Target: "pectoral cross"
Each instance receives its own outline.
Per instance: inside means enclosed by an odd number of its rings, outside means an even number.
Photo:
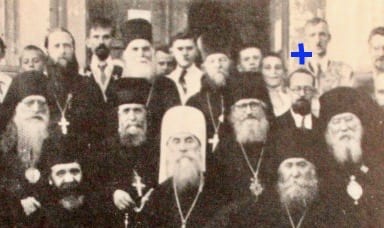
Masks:
[[[211,137],[208,141],[208,143],[212,145],[212,152],[214,151],[216,147],[219,142],[220,141],[217,133],[215,133],[212,138]]]
[[[68,130],[68,128],[67,128],[70,124],[64,116],[62,116],[60,122],[58,122],[58,124],[61,128],[62,133],[65,135],[67,134]]]
[[[139,197],[142,197],[143,193],[143,189],[147,186],[141,182],[141,177],[136,173],[138,172],[134,171],[134,184],[133,182],[132,186],[135,187]]]

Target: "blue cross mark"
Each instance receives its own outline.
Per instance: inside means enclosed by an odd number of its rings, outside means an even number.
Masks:
[[[303,43],[299,43],[298,46],[298,50],[299,48],[298,52],[291,52],[291,57],[295,57],[299,58],[299,63],[300,65],[304,65],[305,61],[305,57],[312,57],[312,52],[306,52],[304,51],[304,47]]]

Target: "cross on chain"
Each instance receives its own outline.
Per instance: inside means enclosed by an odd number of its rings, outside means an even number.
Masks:
[[[67,128],[70,124],[64,116],[63,116],[58,124],[61,128],[62,133],[65,135],[67,134],[68,130],[68,128]]]
[[[134,182],[132,184],[133,187],[135,187],[139,197],[142,197],[143,193],[143,189],[147,186],[146,185],[142,183],[141,178],[135,171]]]

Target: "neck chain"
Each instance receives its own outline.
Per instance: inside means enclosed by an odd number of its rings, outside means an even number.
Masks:
[[[263,157],[264,152],[264,148],[262,148],[257,164],[256,170],[254,170],[251,164],[248,156],[242,144],[243,143],[239,143],[241,150],[248,166],[253,175],[253,177],[257,178],[258,176],[259,171]]]
[[[290,222],[292,228],[300,228],[303,222],[306,215],[308,209],[306,205],[306,201],[304,199],[304,204],[306,208],[305,209],[299,221],[296,226],[291,215],[288,207],[286,206],[288,205],[284,205],[285,208]]]
[[[72,93],[70,93],[67,95],[67,99],[66,99],[64,107],[61,106],[55,93],[54,95],[57,106],[59,109],[62,116],[63,117],[65,118],[65,114],[71,101],[72,97]]]
[[[175,196],[177,206],[180,217],[182,224],[181,228],[186,228],[186,225],[189,218],[193,210],[196,205],[198,199],[203,189],[204,182],[204,178],[201,174],[200,178],[200,182],[199,186],[198,191],[192,203],[192,204],[187,213],[185,217],[184,214],[183,214],[180,202],[179,197],[177,192],[176,183],[177,182],[173,181],[173,188]]]
[[[222,122],[224,122],[224,100],[223,95],[220,95],[221,99],[221,113],[219,117],[218,116],[218,121],[217,125],[213,114],[212,106],[210,100],[209,92],[208,91],[206,95],[208,107],[211,120],[214,127],[215,134],[217,134],[219,129]]]

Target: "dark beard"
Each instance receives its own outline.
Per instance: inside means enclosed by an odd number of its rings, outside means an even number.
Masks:
[[[54,201],[58,203],[64,208],[71,211],[80,207],[83,205],[84,193],[83,195],[84,190],[82,184],[79,183],[75,181],[70,183],[65,183],[63,184],[59,187],[54,186],[52,189],[52,194]]]
[[[294,112],[303,116],[310,114],[311,110],[311,104],[308,100],[304,98],[300,98],[300,99],[293,103],[292,105],[292,109]]]
[[[72,60],[68,61],[67,65],[65,66],[62,65],[58,63],[56,63],[51,59],[49,58],[47,63],[47,67],[48,75],[51,79],[53,78],[58,81],[61,82],[68,82],[68,81],[72,82],[74,78],[78,75],[79,70],[79,66],[76,57],[74,56]]]
[[[103,61],[107,59],[110,53],[110,49],[104,44],[102,44],[98,46],[95,50],[95,55],[100,59],[98,60]]]

